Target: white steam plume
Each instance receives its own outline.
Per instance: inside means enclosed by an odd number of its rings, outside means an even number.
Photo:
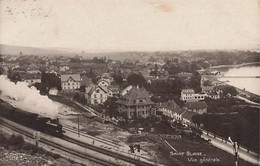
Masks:
[[[42,116],[53,118],[56,118],[58,114],[58,106],[51,101],[47,96],[44,96],[40,95],[39,91],[34,87],[29,88],[25,82],[17,82],[16,84],[12,82],[5,76],[1,75],[0,78],[0,90],[2,93],[2,97],[8,97],[12,99],[14,99],[13,104],[19,108],[23,109],[29,112],[36,113]]]

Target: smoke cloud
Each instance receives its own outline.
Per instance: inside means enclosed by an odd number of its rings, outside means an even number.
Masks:
[[[6,98],[4,99],[10,98],[13,105],[26,111],[39,114],[41,116],[49,117],[52,118],[56,118],[58,114],[58,106],[51,100],[46,96],[42,96],[36,88],[32,86],[31,88],[27,86],[27,83],[23,82],[19,82],[15,83],[10,81],[6,76],[1,75],[0,78],[0,85],[1,97]]]

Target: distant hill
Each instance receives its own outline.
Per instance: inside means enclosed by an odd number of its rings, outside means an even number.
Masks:
[[[46,48],[27,47],[23,46],[15,46],[0,44],[0,54],[5,55],[19,55],[21,51],[23,55],[29,55],[50,56],[75,56],[76,54],[83,57],[84,58],[91,59],[94,57],[106,57],[110,59],[118,60],[131,59],[140,59],[140,55],[146,54],[148,53],[132,52],[120,52],[108,50],[103,50],[95,51],[97,50],[79,49],[59,48],[60,47]]]
[[[67,50],[63,51],[58,49],[46,48],[41,48],[29,47],[19,46],[15,46],[0,44],[0,54],[5,55],[19,55],[20,51],[21,53],[22,51],[23,55],[74,55],[77,53],[72,51]]]

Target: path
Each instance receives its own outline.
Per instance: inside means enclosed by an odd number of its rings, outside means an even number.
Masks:
[[[219,138],[215,138],[209,134],[208,136],[206,131],[203,131],[202,137],[207,140],[209,139],[211,140],[211,144],[216,147],[234,155],[233,146],[232,147],[231,143],[221,142],[223,141]],[[248,153],[247,150],[240,147],[238,150],[239,159],[240,158],[244,160],[253,164],[259,165],[260,166],[260,160],[259,156],[255,153],[252,152]]]

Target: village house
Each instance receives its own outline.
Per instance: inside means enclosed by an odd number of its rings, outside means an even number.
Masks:
[[[195,91],[192,89],[183,89],[181,92],[181,100],[184,101],[191,99],[192,99],[193,94],[195,94]]]
[[[23,74],[21,75],[21,79],[24,83],[25,82],[30,86],[36,83],[41,83],[41,75],[39,74],[31,74],[25,73],[27,74]]]
[[[218,92],[211,92],[207,94],[207,98],[208,97],[215,100],[218,99],[220,99],[220,93]]]
[[[200,91],[207,94],[213,92],[214,90],[214,86],[201,86],[202,90]]]
[[[172,100],[170,101],[169,101],[165,103],[160,103],[159,108],[158,112],[159,111],[163,113],[162,114],[170,118],[173,118],[173,113],[172,109],[180,107],[174,102],[176,101]]]
[[[186,102],[184,108],[189,110],[189,111],[193,112],[197,114],[202,114],[207,113],[207,109],[208,107],[205,101],[201,101],[197,102]]]
[[[112,95],[112,96],[117,97],[121,94],[120,93],[119,89],[120,89],[119,85],[112,85],[114,84],[108,86],[108,90],[111,91]]]
[[[172,100],[173,101],[169,101],[165,103],[160,104],[158,111],[162,112],[163,115],[169,118],[170,118],[171,121],[177,121],[182,122],[183,118],[183,114],[188,111],[188,110],[181,108]]]
[[[106,87],[107,88],[111,83],[109,79],[106,79],[102,78],[97,82],[98,86]]]
[[[85,90],[86,90],[85,93],[85,98],[88,102],[89,103],[94,105],[99,104],[103,104],[107,99],[107,98],[112,96],[113,95],[112,92],[111,92],[105,87],[104,87],[97,85],[92,84],[92,85],[86,87]]]
[[[196,114],[194,112],[186,111],[184,111],[182,115],[182,124],[189,126],[194,125],[194,123],[192,121],[192,117]]]
[[[123,96],[117,101],[119,113],[120,113],[128,119],[131,119],[141,117],[145,118],[149,116],[150,115],[156,115],[156,111],[157,110],[153,109],[154,104],[151,100],[148,91],[143,88],[139,88],[137,85],[137,87],[133,87]]]
[[[132,88],[134,86],[130,85],[124,89],[121,93],[122,96],[126,95]]]
[[[61,77],[61,84],[62,90],[72,90],[79,89],[81,85],[80,82],[81,84],[81,79],[80,74],[62,74]]]
[[[196,92],[192,89],[183,89],[181,92],[181,100],[184,101],[194,101],[192,102],[204,100],[207,95],[204,93],[194,93]]]
[[[173,115],[173,117],[174,121],[178,121],[182,122],[183,118],[184,111],[185,112],[187,112],[187,110],[182,108],[174,108],[172,109]]]

